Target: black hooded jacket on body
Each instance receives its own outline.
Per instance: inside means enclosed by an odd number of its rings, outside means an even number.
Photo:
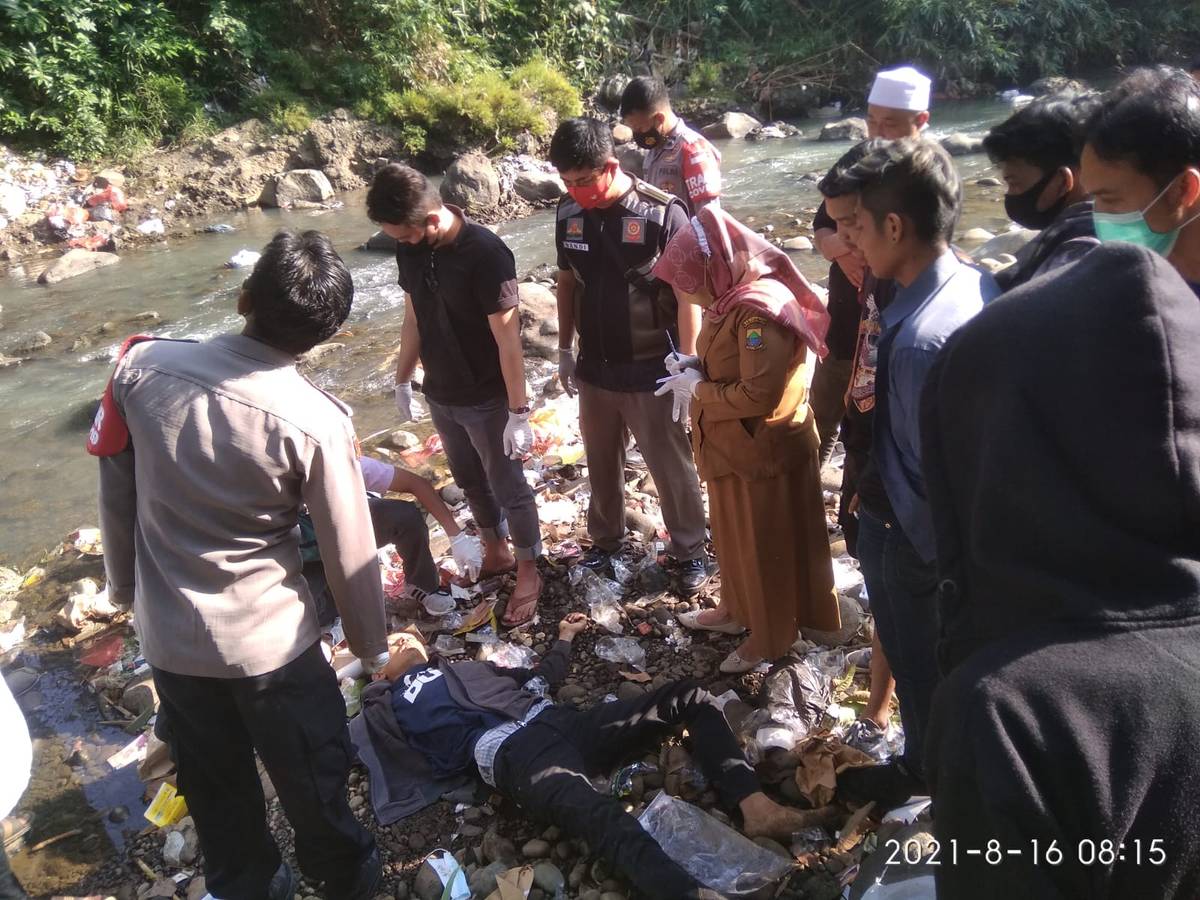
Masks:
[[[1200,303],[1170,265],[1158,255],[1127,244],[1098,247],[1074,265],[1030,282],[994,302],[950,339],[930,376],[923,403],[922,436],[926,476],[937,536],[942,634],[939,654],[946,676],[937,693],[926,750],[942,864],[936,870],[939,898],[1200,898],[1200,432]]]

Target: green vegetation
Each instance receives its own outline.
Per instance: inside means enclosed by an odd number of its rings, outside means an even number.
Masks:
[[[776,85],[814,84],[827,92],[858,91],[876,64],[910,61],[931,69],[942,85],[1011,84],[1088,67],[1162,60],[1200,43],[1200,15],[1184,0],[816,0],[211,0],[0,0],[0,140],[85,158],[129,155],[149,146],[203,136],[231,122],[254,114],[283,132],[303,132],[312,116],[338,106],[397,126],[409,151],[417,154],[464,144],[506,149],[522,128],[543,136],[557,118],[576,113],[602,73],[645,71],[649,63],[697,95],[741,95],[752,100],[772,73],[785,72]]]

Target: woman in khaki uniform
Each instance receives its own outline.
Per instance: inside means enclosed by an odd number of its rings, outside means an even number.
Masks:
[[[740,673],[785,654],[802,626],[832,631],[840,626],[820,480],[815,420],[807,401],[807,388],[816,354],[823,354],[828,317],[819,299],[785,254],[720,210],[706,208],[667,247],[653,274],[673,285],[679,299],[706,309],[697,344],[698,357],[668,357],[669,378],[664,379],[659,393],[673,392],[679,417],[690,407],[695,455],[701,477],[707,482],[714,544],[722,572],[722,601],[718,608],[680,616],[681,623],[692,628],[750,635],[722,664],[721,672]]]

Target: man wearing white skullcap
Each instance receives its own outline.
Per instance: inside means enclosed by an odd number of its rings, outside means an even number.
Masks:
[[[851,555],[856,553],[857,519],[852,511],[859,488],[858,477],[865,469],[871,441],[874,368],[865,363],[869,355],[858,352],[878,327],[878,309],[893,294],[892,282],[876,279],[867,271],[864,255],[838,232],[838,219],[853,218],[857,203],[855,195],[823,201],[814,220],[814,244],[831,264],[828,285],[828,308],[832,321],[826,340],[830,353],[817,367],[809,395],[821,443],[821,464],[828,462],[840,433],[846,452],[839,516]],[[869,137],[893,140],[918,136],[929,120],[930,79],[909,66],[878,72],[868,100],[867,128]],[[886,657],[877,639],[873,645],[870,700],[855,728],[878,730],[886,726],[894,684]],[[847,394],[853,382],[856,393],[853,402],[847,405]],[[867,288],[859,294],[866,278]]]

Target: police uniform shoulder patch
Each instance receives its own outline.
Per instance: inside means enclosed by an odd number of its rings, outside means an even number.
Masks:
[[[624,217],[622,220],[622,243],[641,244],[645,243],[645,238],[646,220],[641,217]]]
[[[765,320],[761,317],[755,316],[747,319],[742,323],[744,334],[744,342],[747,350],[757,351],[765,348],[765,337],[764,330]]]
[[[566,230],[566,237],[573,238],[581,237],[584,232],[584,221],[583,217],[572,217],[567,219]]]

